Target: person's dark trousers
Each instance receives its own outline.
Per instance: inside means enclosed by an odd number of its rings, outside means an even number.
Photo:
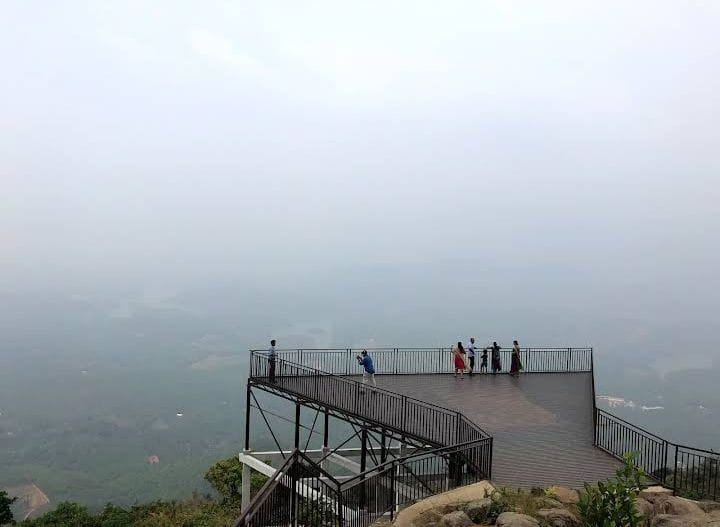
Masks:
[[[276,362],[274,358],[272,358],[268,360],[269,365],[269,381],[272,383],[276,382],[275,381],[275,376]]]
[[[475,362],[475,357],[469,357],[469,373],[471,376],[474,370]]]

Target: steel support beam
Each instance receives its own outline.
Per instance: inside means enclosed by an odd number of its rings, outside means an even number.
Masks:
[[[244,450],[250,450],[250,428],[251,406],[251,384],[248,382],[246,390],[246,412],[245,431]]]

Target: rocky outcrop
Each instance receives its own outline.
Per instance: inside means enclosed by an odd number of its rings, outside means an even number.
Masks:
[[[578,527],[580,523],[577,517],[568,510],[560,508],[555,508],[553,509],[542,509],[537,512],[537,516],[545,522],[549,527]]]
[[[523,514],[511,512],[506,512],[501,514],[498,517],[495,524],[498,527],[539,527],[539,524],[537,520],[530,516]]]
[[[440,521],[440,527],[469,527],[474,525],[472,520],[468,516],[465,512],[461,511],[456,511],[443,515]]]
[[[639,497],[636,500],[635,508],[637,513],[644,519],[642,525],[649,527],[652,518],[654,514],[654,508],[653,504],[643,498]]]
[[[547,489],[548,494],[560,502],[565,505],[573,505],[578,503],[579,499],[579,494],[577,490],[571,489],[565,487],[559,486],[553,486]]]
[[[674,496],[664,496],[666,497],[659,498],[653,503],[655,515],[661,515],[665,514],[677,516],[699,516],[706,513],[699,507],[697,503],[688,499]]]
[[[673,495],[673,491],[664,487],[660,486],[653,486],[645,489],[640,492],[639,497],[651,503],[655,503],[656,500],[665,498],[669,497]]]
[[[466,504],[463,508],[463,510],[474,523],[480,523],[486,518],[492,504],[492,500],[489,498],[484,498],[484,499],[472,501]]]
[[[579,498],[578,492],[564,487],[553,487],[547,490],[535,489],[531,492],[515,491],[511,489],[496,490],[489,482],[481,482],[427,498],[401,511],[396,518],[393,527],[469,527],[494,525],[500,527],[577,527],[581,526],[577,505]],[[659,487],[652,487],[642,491],[635,504],[637,513],[643,518],[641,526],[646,527],[720,527],[720,502],[699,502],[671,495],[672,491]],[[499,511],[504,511],[494,520]],[[532,515],[523,514],[529,511]]]

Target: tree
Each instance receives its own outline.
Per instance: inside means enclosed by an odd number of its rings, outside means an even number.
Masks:
[[[21,523],[22,527],[99,527],[99,521],[89,513],[87,507],[81,505],[73,502],[65,501],[59,503],[55,510],[47,513],[42,516],[32,520],[26,520]]]
[[[227,459],[219,461],[209,468],[205,474],[204,477],[218,493],[224,502],[239,502],[242,491],[242,465],[237,457],[232,457]],[[251,478],[251,490],[256,491],[260,489],[267,479],[264,475],[254,472]]]
[[[0,491],[0,525],[14,524],[14,519],[12,511],[10,507],[17,499],[16,497],[9,497],[6,491]]]

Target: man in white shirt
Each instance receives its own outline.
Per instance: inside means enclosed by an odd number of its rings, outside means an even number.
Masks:
[[[475,364],[475,354],[476,356],[475,347],[475,340],[472,336],[469,343],[466,348],[466,352],[468,357],[469,367],[469,375],[472,376]]]

